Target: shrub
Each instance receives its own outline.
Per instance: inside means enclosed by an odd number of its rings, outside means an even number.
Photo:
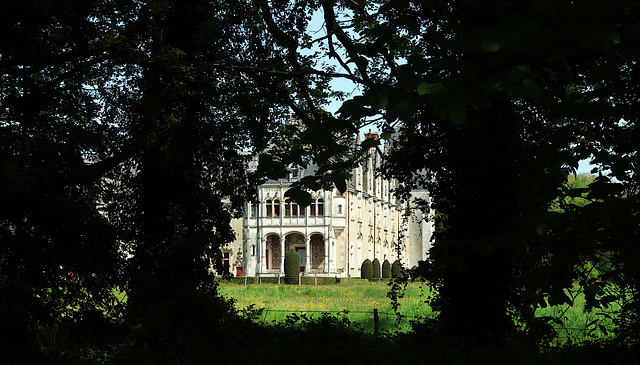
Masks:
[[[367,259],[362,263],[361,270],[361,278],[366,279],[371,279],[373,274],[373,266],[372,262],[368,259]]]
[[[419,273],[419,267],[418,265],[414,265],[411,269],[410,272],[410,276],[412,280],[420,280],[425,281]]]
[[[393,264],[392,263],[391,273],[393,278],[399,278],[403,277],[402,268],[402,266],[399,260],[395,260]]]
[[[381,270],[380,263],[378,259],[379,258],[375,258],[372,263],[373,268],[372,269],[372,278],[376,279],[380,279],[381,277]]]
[[[300,258],[298,252],[294,249],[289,249],[285,254],[285,260],[284,264],[285,272],[285,283],[290,284],[297,284],[299,276],[300,270]]]
[[[391,278],[391,265],[388,260],[385,259],[385,260],[382,265],[382,278]]]

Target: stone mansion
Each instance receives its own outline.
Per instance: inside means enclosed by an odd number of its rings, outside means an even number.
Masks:
[[[291,248],[297,250],[300,256],[300,270],[305,275],[348,277],[359,277],[361,264],[366,259],[392,262],[399,258],[405,267],[409,268],[425,258],[430,246],[433,223],[424,219],[421,211],[402,203],[392,195],[396,182],[383,179],[373,172],[380,166],[384,151],[377,147],[370,149],[364,161],[354,169],[346,190],[343,195],[336,188],[312,192],[312,203],[304,208],[285,198],[284,194],[294,181],[314,172],[312,168],[291,170],[286,179],[270,180],[258,187],[258,204],[247,203],[243,218],[233,220],[232,225],[236,235],[236,241],[222,249],[224,262],[235,276],[284,276],[284,253]],[[414,197],[428,199],[427,191],[414,191]],[[378,138],[378,133],[365,133],[365,138]]]

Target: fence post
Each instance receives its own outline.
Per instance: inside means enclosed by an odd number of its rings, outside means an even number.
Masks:
[[[319,285],[318,284],[317,279],[317,273],[315,276],[315,286]]]
[[[247,276],[245,276],[244,279],[244,285],[246,288],[247,284]]]
[[[377,335],[378,333],[379,325],[379,321],[378,310],[374,308],[373,312],[374,316],[374,335]]]
[[[263,277],[259,276],[259,285],[261,285],[261,278]]]
[[[278,285],[280,285],[281,281],[280,283],[281,277],[279,272],[278,277]]]

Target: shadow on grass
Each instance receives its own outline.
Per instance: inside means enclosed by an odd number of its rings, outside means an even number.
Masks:
[[[35,354],[9,358],[14,363],[95,364],[328,364],[464,364],[549,364],[622,363],[638,363],[638,357],[631,349],[603,343],[586,343],[579,346],[565,346],[541,353],[537,346],[523,342],[508,342],[498,341],[480,346],[441,336],[426,323],[418,332],[397,334],[387,333],[376,335],[364,332],[344,316],[324,314],[319,316],[291,315],[283,322],[264,325],[255,323],[252,319],[256,312],[247,311],[211,321],[205,318],[196,326],[159,323],[155,325],[156,336],[171,340],[162,342],[162,347],[149,344],[149,330],[116,323],[101,323],[99,330],[103,338],[90,337],[81,343],[72,343],[87,333],[96,332],[85,325],[57,329],[59,338],[45,352],[39,351]]]

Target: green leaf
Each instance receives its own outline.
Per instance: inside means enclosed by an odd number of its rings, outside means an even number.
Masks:
[[[282,162],[275,159],[273,155],[268,154],[264,153],[259,156],[258,165],[258,171],[259,175],[265,176],[270,179],[276,180],[285,176],[286,174],[285,168]]]
[[[285,192],[284,196],[290,198],[302,207],[306,207],[310,205],[312,200],[311,194],[309,192],[302,190],[298,185],[289,189]]]
[[[489,41],[484,41],[481,43],[481,47],[483,52],[494,52],[498,51],[501,47],[501,45],[496,41],[491,40]]]
[[[424,82],[420,84],[419,84],[417,88],[417,91],[420,96],[425,95],[431,95],[443,93],[446,89],[442,83],[430,83]]]
[[[347,189],[346,184],[346,180],[343,178],[339,176],[335,176],[337,177],[334,177],[333,181],[336,187],[340,192],[342,195]]]
[[[549,232],[549,228],[546,224],[542,223],[536,227],[536,231],[540,236],[544,236]]]
[[[301,179],[301,184],[305,187],[311,190],[320,190],[322,186],[319,180],[319,177],[314,175],[315,176],[306,176]]]
[[[462,106],[453,106],[448,109],[448,114],[450,119],[456,124],[462,124],[466,122],[467,118],[467,114],[466,107]]]
[[[607,37],[607,38],[615,44],[619,44],[620,42],[620,34],[617,32],[610,32]]]
[[[367,150],[370,148],[375,147],[380,145],[380,141],[372,138],[362,141],[361,144],[360,144],[363,149]]]
[[[409,119],[414,115],[417,110],[417,108],[411,103],[407,101],[403,101],[398,103],[393,106],[390,111],[387,108],[388,112],[386,113],[393,115],[401,120],[405,120]]]
[[[369,104],[373,109],[378,110],[383,108],[387,105],[388,101],[387,95],[380,93],[375,93],[369,97]]]
[[[344,101],[342,105],[338,110],[337,113],[343,117],[351,117],[357,119],[374,114],[370,112],[369,108],[366,108],[365,105],[368,105],[366,98],[363,96],[356,96],[349,100]]]
[[[542,97],[543,93],[542,89],[539,84],[535,81],[531,79],[525,79],[522,81],[522,85],[523,91],[525,96],[528,96],[535,99]]]

